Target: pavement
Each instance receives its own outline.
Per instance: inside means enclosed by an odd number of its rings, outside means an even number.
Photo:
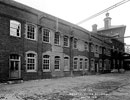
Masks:
[[[84,76],[66,77],[54,79],[46,79],[36,80],[26,81],[22,83],[16,84],[0,84],[0,100],[130,100],[130,71],[128,71],[124,73],[112,73],[106,74],[88,75]]]

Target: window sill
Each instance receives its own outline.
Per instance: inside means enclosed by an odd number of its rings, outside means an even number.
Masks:
[[[60,69],[55,69],[55,71],[60,71]]]
[[[52,72],[49,70],[43,70],[43,72]]]
[[[27,70],[28,73],[34,72],[38,72],[37,71],[33,70]]]
[[[28,40],[34,41],[38,41],[35,39],[25,38]]]
[[[21,38],[21,36],[19,36],[9,35],[12,37]]]

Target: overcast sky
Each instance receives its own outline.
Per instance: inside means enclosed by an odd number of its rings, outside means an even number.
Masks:
[[[86,18],[90,17],[90,16],[95,14],[117,3],[123,0],[16,0],[14,1],[20,2],[24,4],[29,6],[47,13],[65,20],[75,24]],[[109,11],[110,15],[110,16],[112,19],[112,25],[124,25],[128,26],[126,28],[125,36],[130,36],[130,12],[129,14],[130,6],[130,1],[114,9]],[[105,13],[97,17],[85,22],[86,23],[81,24],[80,26],[85,28],[86,29],[90,31],[92,30],[91,26],[94,24],[97,24],[99,29],[100,28],[104,26],[103,18],[104,19],[105,17]],[[130,45],[130,38],[125,38],[125,43],[129,45]]]

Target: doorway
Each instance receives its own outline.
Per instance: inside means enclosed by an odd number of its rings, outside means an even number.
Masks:
[[[9,72],[10,78],[21,78],[21,60],[19,55],[15,54],[11,54],[9,60]]]

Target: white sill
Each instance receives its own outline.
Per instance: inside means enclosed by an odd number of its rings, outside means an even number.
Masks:
[[[28,73],[33,72],[38,72],[35,70],[27,70],[27,72],[30,72]]]
[[[50,42],[41,41],[44,43],[48,43],[49,45]]]
[[[31,39],[26,37],[26,39],[34,41],[38,41],[35,39]]]
[[[50,72],[50,70],[43,70],[43,72]]]
[[[74,71],[78,71],[78,69],[74,69]]]
[[[9,35],[12,37],[21,38],[21,36],[19,36]]]
[[[55,69],[55,71],[60,71],[60,69]]]

